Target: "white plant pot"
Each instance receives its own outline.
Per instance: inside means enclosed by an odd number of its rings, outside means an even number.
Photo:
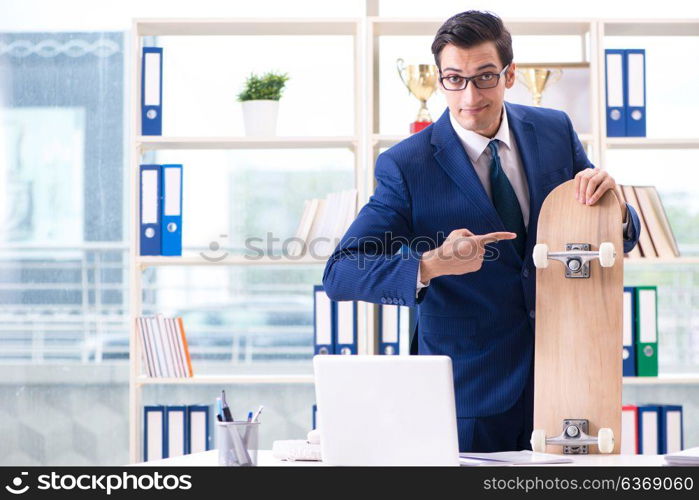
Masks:
[[[247,136],[272,136],[276,135],[279,100],[251,100],[241,102],[243,111],[245,130]]]

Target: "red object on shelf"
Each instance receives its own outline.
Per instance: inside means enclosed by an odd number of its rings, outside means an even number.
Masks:
[[[410,124],[410,133],[413,134],[419,132],[427,127],[433,123],[434,122],[428,121],[415,121]]]

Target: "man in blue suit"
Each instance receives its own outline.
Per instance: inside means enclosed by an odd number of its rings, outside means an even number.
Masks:
[[[460,450],[489,452],[530,448],[533,408],[533,359],[535,308],[535,271],[531,257],[541,204],[551,189],[574,178],[579,202],[593,206],[608,189],[619,190],[612,176],[590,163],[567,115],[561,111],[505,103],[503,93],[515,83],[515,72],[510,35],[496,15],[470,10],[448,19],[437,33],[432,46],[448,108],[437,122],[379,155],[375,166],[376,190],[340,242],[326,266],[323,281],[328,296],[334,300],[357,300],[418,307],[418,330],[413,337],[413,353],[451,356],[453,363]],[[624,253],[634,248],[640,231],[638,217],[633,208],[620,202],[623,218]]]

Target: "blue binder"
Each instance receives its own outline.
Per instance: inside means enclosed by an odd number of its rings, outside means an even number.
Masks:
[[[636,329],[635,312],[636,308],[635,303],[635,291],[634,287],[624,287],[623,304],[623,345],[622,356],[623,376],[628,377],[632,377],[637,375],[636,368]]]
[[[161,178],[162,182],[161,191],[162,195],[161,212],[161,225],[162,229],[161,250],[161,255],[166,256],[182,256],[182,250],[182,165],[176,164],[167,164],[162,166]]]
[[[626,136],[631,137],[646,137],[646,87],[645,64],[645,49],[628,49],[623,52],[625,52],[625,73],[626,89],[625,93],[626,103]]]
[[[665,405],[660,406],[659,423],[659,454],[675,453],[684,449],[683,432],[683,408],[679,405]]]
[[[605,84],[606,106],[606,119],[607,137],[623,137],[627,135],[626,130],[626,90],[625,51],[620,49],[605,49]]]
[[[142,108],[141,119],[141,134],[145,136],[162,135],[162,63],[163,49],[154,47],[143,47],[142,60],[141,104]]]
[[[161,233],[161,205],[162,199],[161,188],[162,190],[161,181],[162,170],[160,165],[140,165],[140,255],[160,255],[162,234]]]
[[[410,331],[413,326],[409,307],[385,304],[379,307],[378,322],[379,354],[390,355],[409,354]]]
[[[358,353],[357,338],[357,313],[358,305],[356,301],[342,301],[334,303],[336,321],[334,326],[336,331],[336,336],[334,354],[350,355]]]
[[[144,406],[144,424],[143,426],[144,432],[143,453],[144,461],[157,460],[167,457],[166,442],[167,438],[166,433],[165,407],[161,405],[154,405],[150,406]]]
[[[167,406],[165,409],[165,425],[164,458],[169,458],[184,455],[188,453],[187,427],[187,410],[185,406]]]
[[[660,453],[660,407],[657,405],[638,405],[638,454],[655,455]]]
[[[205,405],[190,405],[186,407],[187,415],[187,453],[195,453],[210,450],[212,445],[211,426],[211,410],[209,406]]]
[[[333,354],[335,351],[335,342],[336,334],[335,329],[336,323],[336,305],[326,294],[322,285],[315,285],[314,290],[314,354]]]

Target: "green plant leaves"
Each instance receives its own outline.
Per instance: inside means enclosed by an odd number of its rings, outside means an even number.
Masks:
[[[262,75],[251,74],[246,81],[244,90],[238,94],[237,101],[262,100],[280,100],[286,82],[290,79],[286,73],[267,72]]]

